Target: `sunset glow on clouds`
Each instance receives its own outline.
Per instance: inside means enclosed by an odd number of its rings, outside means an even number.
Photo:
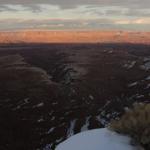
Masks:
[[[117,29],[122,30],[120,29],[133,30],[142,30],[149,31],[150,21],[150,10],[149,8],[150,4],[150,0],[125,0],[127,1],[119,0],[54,0],[0,0],[0,30],[25,29],[67,29],[103,29],[110,30]]]

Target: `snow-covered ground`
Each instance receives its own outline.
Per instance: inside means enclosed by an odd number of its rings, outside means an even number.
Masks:
[[[111,131],[106,128],[101,128],[103,129],[96,129],[83,132],[75,135],[63,142],[57,146],[56,150],[137,150],[137,147],[130,144],[131,140],[132,139],[126,136],[122,135],[121,135],[112,131]]]

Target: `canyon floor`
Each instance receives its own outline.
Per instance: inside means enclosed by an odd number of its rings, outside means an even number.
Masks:
[[[121,116],[123,112],[135,102],[150,102],[150,43],[148,32],[146,38],[142,36],[137,37],[137,33],[131,37],[133,38],[134,36],[138,39],[142,38],[144,40],[129,40],[125,38],[117,42],[113,39],[105,38],[105,41],[95,42],[91,39],[90,42],[84,41],[79,41],[82,36],[78,39],[78,42],[73,41],[68,37],[72,42],[67,43],[58,41],[56,43],[50,42],[45,43],[40,40],[30,39],[29,41],[22,37],[23,41],[13,40],[8,35],[4,37],[0,36],[0,111],[0,150],[54,150],[56,145],[63,141],[67,138],[75,134],[86,130],[104,127],[113,119]],[[119,32],[118,36],[123,33]]]

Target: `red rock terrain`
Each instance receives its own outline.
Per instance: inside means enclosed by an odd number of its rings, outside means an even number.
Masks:
[[[134,32],[116,31],[20,31],[16,32],[0,32],[0,43],[115,43],[138,43],[149,44],[150,42],[150,32]]]

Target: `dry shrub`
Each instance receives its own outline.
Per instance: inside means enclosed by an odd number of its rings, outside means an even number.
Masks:
[[[150,150],[150,104],[143,104],[139,103],[141,104],[134,104],[134,105],[133,109],[131,109],[127,110],[125,114],[122,116],[120,120],[116,120],[112,121],[110,125],[110,129],[112,129],[116,131],[117,132],[131,136],[134,140],[143,146],[146,150]]]

